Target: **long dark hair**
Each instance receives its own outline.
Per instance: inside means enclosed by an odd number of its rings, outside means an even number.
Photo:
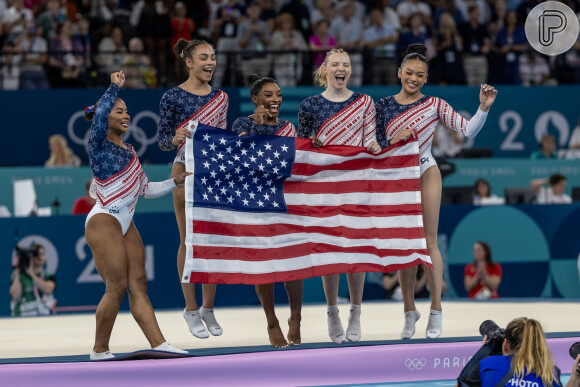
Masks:
[[[489,244],[483,241],[477,241],[476,244],[480,244],[484,250],[485,254],[485,259],[486,265],[490,266],[493,265],[492,254]]]

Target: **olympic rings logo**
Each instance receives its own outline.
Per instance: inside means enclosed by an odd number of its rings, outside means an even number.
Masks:
[[[132,136],[133,138],[132,145],[136,142],[140,145],[134,148],[138,157],[142,156],[146,151],[148,146],[157,143],[157,123],[159,118],[157,114],[149,110],[139,111],[131,120],[129,128],[127,133],[123,135],[123,141],[128,141]],[[81,137],[76,133],[81,130],[75,128],[77,125],[77,120],[81,119],[83,123],[87,124],[84,120],[84,109],[75,113],[68,119],[67,130],[69,138],[75,143],[83,146],[87,151],[90,132],[90,126],[84,125],[83,127],[84,133]],[[146,130],[138,124],[144,119],[150,119],[153,123],[153,125],[146,125],[147,128],[154,128]],[[153,133],[152,137],[148,137],[147,131]]]
[[[406,367],[410,370],[421,370],[422,368],[426,366],[427,362],[425,358],[418,359],[416,358],[414,359],[406,359],[405,364]]]

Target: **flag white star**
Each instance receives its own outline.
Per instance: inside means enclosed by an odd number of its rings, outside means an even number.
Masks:
[[[259,185],[255,188],[259,191],[257,192],[261,192],[263,188],[261,185]]]
[[[226,148],[226,152],[229,154],[231,154],[231,153],[233,149],[231,146],[229,146]]]
[[[258,177],[255,177],[252,179],[254,184],[257,184],[258,180],[259,180]]]
[[[287,152],[288,148],[286,145],[283,145],[281,148],[283,152]]]
[[[240,158],[237,154],[233,156],[233,157],[235,161],[239,161]]]
[[[269,200],[270,199],[270,195],[266,193],[265,195],[264,193],[264,198],[265,200]]]
[[[279,158],[280,154],[280,153],[276,151],[272,154],[276,157],[274,158]]]
[[[226,166],[223,164],[222,163],[219,167],[220,171],[224,172],[226,170]]]
[[[239,181],[242,182],[244,181],[245,177],[244,175],[240,175],[238,178]]]
[[[278,206],[279,208],[279,204],[278,203],[274,201],[272,204],[273,204],[273,206],[277,208]]]
[[[204,134],[203,139],[203,141],[209,141],[209,137],[210,138],[209,134],[205,133],[207,134]]]
[[[270,174],[271,173],[266,173],[265,172],[264,177],[268,177]]]
[[[257,200],[259,201],[257,202],[259,206],[259,207],[263,207],[264,205],[264,204],[261,200]]]
[[[219,202],[219,195],[216,194],[214,197],[217,202]]]
[[[242,141],[238,139],[236,142],[236,146],[239,147],[241,147],[242,143]]]
[[[253,149],[255,149],[256,143],[254,142],[250,143],[249,146]]]
[[[255,173],[255,171],[253,170],[251,170],[248,172],[250,176],[253,176]]]
[[[273,173],[277,174],[279,170],[279,168],[278,167],[274,167],[273,169]]]
[[[243,189],[247,191],[248,191],[249,185],[248,183],[244,183],[243,185]]]
[[[224,156],[220,151],[218,154],[217,152],[217,157],[221,160],[222,160]]]
[[[204,193],[203,195],[203,199],[205,200],[209,200],[209,199],[208,195]]]
[[[215,171],[211,171],[210,173],[211,177],[215,179],[216,177],[216,172]]]
[[[213,143],[209,145],[210,149],[213,151],[214,151],[216,147],[215,143]]]
[[[208,186],[207,189],[209,193],[213,193],[213,188],[210,186]]]
[[[230,188],[234,188],[234,184],[235,185],[233,181],[230,181],[229,184]]]
[[[229,180],[231,178],[231,174],[229,173],[228,172],[225,176],[226,180]]]
[[[207,183],[207,178],[205,177],[203,177],[200,179],[203,185],[206,185]]]
[[[251,192],[250,191],[249,195],[251,199],[254,199],[255,198],[255,194]]]
[[[268,157],[266,160],[267,164],[270,165],[271,165],[273,160]]]
[[[252,155],[250,158],[251,162],[256,162],[257,159]]]
[[[248,151],[246,150],[248,149],[242,149],[241,151],[242,155],[246,155]]]
[[[206,169],[210,167],[210,166],[209,162],[205,161],[203,164]]]
[[[248,206],[249,202],[247,201],[249,200],[243,199],[243,202],[245,206]]]
[[[283,160],[282,162],[281,160],[281,163],[282,167],[286,167],[287,163],[287,162]]]
[[[276,192],[276,187],[274,186],[270,188],[271,191],[274,195]]]
[[[215,163],[217,162],[217,159],[214,157],[213,156],[210,160]]]
[[[239,174],[241,170],[241,169],[239,166],[235,168],[235,173]]]
[[[265,152],[263,152],[260,150],[257,152],[258,156],[262,157],[264,153]]]
[[[267,150],[271,150],[272,144],[271,146],[268,142],[267,144],[266,142],[265,147]]]
[[[273,181],[271,180],[269,180],[265,183],[269,186],[271,186],[273,183]]]
[[[248,168],[249,167],[249,163],[245,162],[243,163],[244,167]]]
[[[265,166],[262,164],[261,164],[257,167],[261,170],[259,171],[264,171]]]
[[[227,160],[228,165],[234,165],[234,162],[231,160]]]
[[[242,196],[241,195],[241,193],[238,188],[235,192],[238,197]]]
[[[201,150],[201,151],[204,156],[207,156],[208,154],[208,152],[204,149]]]
[[[219,140],[222,145],[225,145],[226,143],[226,141],[224,137],[223,137]]]
[[[234,198],[231,196],[227,198],[228,203],[233,203]]]
[[[224,187],[223,186],[220,190],[224,196],[225,195],[227,194],[227,189]]]
[[[219,186],[221,184],[221,180],[220,179],[216,179],[215,182],[215,186]]]

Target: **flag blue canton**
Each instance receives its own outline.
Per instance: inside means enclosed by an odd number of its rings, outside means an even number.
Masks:
[[[220,129],[216,129],[203,125],[199,125],[193,137],[194,169],[194,206],[217,208],[240,211],[265,212],[286,212],[287,208],[284,199],[283,186],[285,179],[291,176],[295,154],[295,139],[286,137],[249,135],[242,136]]]

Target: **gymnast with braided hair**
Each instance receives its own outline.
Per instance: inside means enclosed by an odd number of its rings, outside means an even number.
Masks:
[[[95,178],[90,192],[96,197],[96,204],[88,215],[85,224],[85,238],[93,254],[95,266],[106,286],[106,291],[96,310],[96,330],[94,347],[90,355],[90,360],[101,360],[115,357],[109,350],[110,335],[124,295],[128,294],[131,312],[153,349],[181,354],[188,353],[167,343],[159,327],[151,304],[147,294],[147,280],[145,272],[145,252],[143,243],[132,217],[139,197],[156,198],[169,193],[179,186],[183,186],[186,176],[191,174],[184,172],[174,178],[161,182],[149,182],[142,168],[136,153],[131,145],[123,142],[122,135],[128,131],[130,119],[126,105],[117,95],[125,80],[123,72],[111,73],[111,84],[105,93],[96,104],[85,109],[85,118],[92,122],[88,146],[90,166]]]

